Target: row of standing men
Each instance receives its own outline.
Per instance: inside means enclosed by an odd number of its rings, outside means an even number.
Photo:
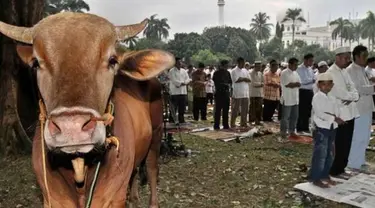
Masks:
[[[324,72],[328,67],[326,62],[319,62],[315,75],[313,67],[314,57],[311,53],[304,56],[303,63],[298,66],[298,60],[292,57],[288,62],[288,66],[283,65],[281,69],[276,61],[270,61],[268,70],[262,71],[261,62],[255,62],[254,69],[248,70],[245,62],[241,57],[237,61],[237,65],[233,70],[228,70],[228,62],[222,61],[217,69],[213,74],[213,80],[215,87],[215,116],[214,128],[219,130],[221,117],[223,129],[234,128],[237,115],[241,115],[241,127],[247,127],[247,115],[249,111],[249,121],[259,124],[263,116],[263,121],[271,121],[276,108],[280,103],[279,115],[282,111],[280,130],[281,135],[280,140],[285,140],[288,132],[291,136],[297,136],[296,131],[300,132],[309,131],[309,120],[311,116],[311,102],[314,92],[316,74]],[[335,86],[330,94],[347,104],[339,108],[346,123],[338,128],[336,146],[336,157],[339,162],[335,162],[333,167],[335,175],[343,174],[348,161],[349,153],[353,155],[349,161],[349,167],[358,169],[365,165],[364,153],[370,137],[373,106],[373,87],[372,83],[374,75],[374,58],[367,59],[368,53],[364,46],[357,46],[353,52],[353,63],[348,66],[351,61],[350,54],[350,48],[342,47],[336,50],[335,62],[331,65],[329,70],[333,75]],[[200,104],[208,102],[202,90],[207,82],[204,72],[204,66],[199,66],[197,71],[189,70],[182,70],[180,60],[176,58],[176,66],[168,71],[169,86],[172,102],[178,111],[180,123],[185,123],[184,116],[186,102],[187,86],[191,84],[193,91],[193,96],[196,112],[204,108]],[[230,100],[232,100],[232,109],[230,127],[228,120]],[[353,145],[354,151],[349,151]]]

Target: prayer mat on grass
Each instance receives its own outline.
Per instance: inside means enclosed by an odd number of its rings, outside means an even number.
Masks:
[[[314,195],[320,197],[333,201],[350,205],[357,207],[366,208],[373,208],[375,204],[375,175],[359,174],[352,177],[348,180],[343,180],[334,178],[332,179],[336,181],[341,183],[339,184],[325,189],[315,186],[308,182],[295,185],[294,188]]]
[[[174,129],[168,129],[167,132],[170,133],[178,133],[179,131],[185,133],[190,131],[192,129],[185,128],[176,129],[178,128],[172,128]]]
[[[235,137],[235,133],[234,132],[222,131],[216,131],[208,130],[210,131],[205,131],[190,133],[192,135],[198,136],[211,139],[218,140],[227,139]]]
[[[289,141],[298,143],[307,144],[311,144],[313,143],[313,139],[311,137],[305,136],[289,136],[288,139]]]

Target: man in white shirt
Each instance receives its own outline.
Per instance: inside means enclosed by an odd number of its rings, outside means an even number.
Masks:
[[[172,114],[174,110],[174,115],[170,116],[170,122],[177,122],[174,120],[176,111],[178,112],[178,120],[180,124],[185,123],[184,116],[185,108],[186,105],[187,87],[191,80],[186,70],[184,70],[181,66],[180,58],[176,58],[175,68],[174,66],[168,73],[169,83],[170,93],[171,97],[171,101],[173,105],[173,109],[171,114]]]
[[[369,58],[368,58],[367,62],[366,73],[369,78],[371,82],[371,83],[375,84],[375,57],[371,57]],[[374,111],[373,114],[372,119],[373,117],[373,122],[372,122],[374,125],[375,113]],[[373,102],[375,106],[375,95],[373,95]]]
[[[316,72],[314,76],[315,76],[315,80],[316,80],[318,75],[324,73],[328,70],[328,66],[327,62],[323,61],[321,61],[318,63],[318,67]],[[313,86],[313,90],[314,94],[317,93],[318,89],[316,81]]]
[[[233,82],[232,89],[233,87],[232,99],[231,124],[231,128],[235,128],[235,122],[239,112],[241,117],[241,122],[240,123],[241,127],[247,127],[246,117],[247,117],[249,102],[249,87],[248,83],[250,82],[250,78],[249,73],[244,67],[245,62],[243,58],[238,58],[237,61],[237,66],[232,70],[231,74],[232,84]]]
[[[354,125],[354,129],[351,148],[348,163],[348,167],[357,170],[361,169],[361,167],[365,167],[366,160],[365,159],[366,148],[367,148],[371,134],[372,114],[374,110],[374,106],[373,102],[372,97],[374,93],[374,87],[366,73],[365,69],[367,61],[368,52],[366,46],[359,45],[354,48],[353,53],[353,63],[347,68],[347,72],[348,72],[359,94],[359,99],[356,104],[359,112],[359,117],[355,118]]]
[[[371,57],[367,59],[367,66],[365,70],[368,77],[372,80],[373,80],[374,83],[375,79],[375,78],[372,77],[375,77],[375,57]]]
[[[295,57],[288,60],[288,68],[281,72],[280,81],[282,92],[280,100],[282,107],[282,116],[280,124],[280,133],[281,137],[277,139],[281,142],[285,141],[287,138],[287,129],[290,136],[294,138],[297,137],[295,132],[298,119],[299,92],[299,88],[301,85],[301,81],[299,76],[297,72],[296,72],[298,61]]]
[[[298,67],[296,71],[300,77],[301,81],[301,86],[299,89],[299,113],[297,125],[297,132],[305,133],[309,133],[310,132],[309,127],[309,120],[311,116],[311,114],[312,104],[311,106],[313,95],[314,95],[313,90],[313,85],[315,81],[315,78],[314,73],[311,67],[312,66],[314,61],[314,57],[313,54],[309,53],[304,56],[304,62]]]
[[[333,164],[329,173],[333,176],[344,178],[350,177],[350,174],[345,173],[345,169],[347,165],[350,151],[353,133],[354,125],[354,118],[359,116],[355,101],[356,102],[359,98],[359,95],[349,75],[345,69],[349,64],[351,59],[350,54],[351,54],[350,47],[340,47],[335,50],[335,63],[327,70],[331,75],[333,79],[334,85],[329,95],[337,99],[337,101],[340,111],[340,116],[345,122],[344,124],[339,126],[337,130],[335,142],[335,158]]]

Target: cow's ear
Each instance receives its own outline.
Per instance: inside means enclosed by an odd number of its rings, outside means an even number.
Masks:
[[[19,56],[22,60],[24,63],[28,64],[32,61],[33,55],[33,47],[31,46],[26,45],[22,45],[18,44],[16,48],[17,52]]]
[[[125,53],[121,56],[119,60],[120,65],[119,69],[119,73],[126,75],[133,79],[141,81],[148,80],[157,76],[164,70],[169,69],[173,67],[175,63],[175,59],[173,55],[165,51],[153,49],[149,49],[151,50],[146,50],[133,52]]]

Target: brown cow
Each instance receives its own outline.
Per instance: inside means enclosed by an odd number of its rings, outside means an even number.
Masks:
[[[158,166],[157,162],[162,131],[162,106],[160,85],[154,77],[164,70],[173,66],[174,60],[172,55],[164,51],[150,50],[121,54],[115,50],[118,41],[132,37],[143,30],[147,21],[134,25],[116,27],[106,20],[96,15],[66,12],[47,17],[31,28],[13,26],[0,22],[0,32],[15,40],[32,45],[33,46],[17,46],[17,50],[22,60],[36,70],[37,82],[41,97],[41,116],[46,109],[45,128],[38,127],[33,143],[33,152],[32,159],[34,171],[44,199],[44,207],[60,208],[84,207],[89,197],[90,189],[93,184],[97,164],[101,164],[92,198],[91,207],[100,208],[110,208],[125,207],[126,196],[129,182],[131,186],[129,205],[136,205],[138,198],[137,187],[132,173],[145,158],[151,192],[150,207],[157,208],[158,204],[156,193]],[[114,103],[115,116],[113,126],[113,133],[119,140],[118,151],[114,148],[104,149],[106,138],[105,121],[101,121],[110,99]],[[45,145],[48,153],[44,154]],[[44,118],[40,118],[43,126]]]

